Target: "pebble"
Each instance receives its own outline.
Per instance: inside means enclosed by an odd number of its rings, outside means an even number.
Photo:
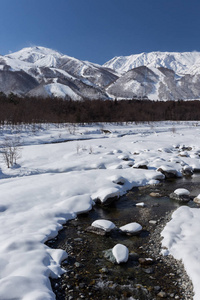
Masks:
[[[143,269],[145,273],[150,274],[154,273],[154,270],[151,266],[151,268]]]
[[[149,224],[156,225],[157,223],[157,221],[155,220],[151,220],[150,219]]]
[[[153,264],[154,260],[153,262],[153,259],[149,258],[139,258],[138,260],[141,265],[149,265]]]
[[[81,238],[75,238],[74,241],[77,242],[82,242],[84,240]]]
[[[161,288],[160,286],[154,286],[154,290],[158,292],[162,289]]]
[[[107,274],[108,273],[108,269],[104,267],[105,268],[100,269],[100,272],[103,273]]]
[[[74,264],[76,268],[80,268],[81,266],[82,265],[78,262],[74,262],[76,263]]]
[[[156,192],[151,192],[149,195],[152,197],[158,198],[163,196],[159,193],[157,192]]]
[[[161,291],[157,294],[158,297],[163,298],[167,298],[167,294],[165,292]]]

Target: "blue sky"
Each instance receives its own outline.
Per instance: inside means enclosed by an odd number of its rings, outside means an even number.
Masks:
[[[20,50],[25,47],[36,45],[47,47],[57,50],[63,53],[80,59],[102,64],[115,56],[135,54],[143,52],[158,51],[200,51],[200,0],[0,0],[1,13],[0,24],[0,54],[3,55]]]

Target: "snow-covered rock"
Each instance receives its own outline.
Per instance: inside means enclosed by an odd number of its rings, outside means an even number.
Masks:
[[[175,190],[174,193],[180,196],[184,195],[188,195],[189,197],[190,193],[187,189],[181,188],[179,188]]]
[[[115,187],[113,187],[103,190],[99,191],[98,194],[98,198],[94,197],[95,202],[98,203],[102,204],[103,205],[108,205],[110,204],[118,198],[119,198],[120,194],[120,193],[119,189]]]
[[[116,228],[115,224],[112,222],[108,220],[101,219],[99,220],[95,220],[91,225],[91,226],[102,229],[103,230],[107,232],[109,232],[114,229]]]
[[[118,264],[127,262],[128,260],[129,255],[129,251],[127,247],[126,246],[121,244],[118,244],[113,247],[112,252],[116,260],[116,261]]]
[[[172,178],[177,177],[177,171],[176,169],[166,165],[164,165],[160,166],[157,170],[159,172],[160,172],[165,175],[166,178]]]
[[[147,160],[144,160],[136,162],[133,166],[133,168],[146,169],[148,169],[148,161]]]
[[[200,204],[200,194],[192,200],[194,201],[194,202],[198,204]]]
[[[114,176],[110,177],[110,180],[114,183],[121,185],[123,185],[126,181],[126,180],[123,176],[117,175],[112,175]]]
[[[177,201],[184,203],[186,203],[190,201],[190,192],[186,189],[182,188],[178,188],[180,189],[176,189],[173,193],[170,194],[170,198]]]
[[[142,227],[139,223],[135,222],[132,222],[120,227],[119,229],[123,232],[127,234],[133,235],[138,234],[141,232],[142,228]]]
[[[193,168],[190,166],[186,165],[184,166],[183,166],[182,170],[182,174],[186,176],[190,176],[193,175]]]

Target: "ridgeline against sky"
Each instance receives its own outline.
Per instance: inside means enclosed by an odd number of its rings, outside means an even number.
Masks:
[[[1,39],[0,54],[3,55],[16,51],[28,46],[39,45],[51,48],[82,60],[87,60],[96,63],[102,64],[115,56],[135,54],[143,52],[160,51],[176,51],[180,52],[197,50],[195,51],[200,51],[200,41],[199,37],[200,23],[199,13],[200,9],[200,2],[197,0],[137,0],[69,0],[37,0],[33,1],[27,0],[1,0],[1,4],[0,35]]]

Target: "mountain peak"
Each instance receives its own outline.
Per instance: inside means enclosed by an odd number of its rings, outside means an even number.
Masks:
[[[32,47],[27,47],[15,52],[4,56],[14,59],[19,59],[19,60],[31,63],[36,63],[42,59],[43,59],[46,57],[59,58],[63,56],[62,54],[57,51],[47,48],[40,46],[36,46]]]

